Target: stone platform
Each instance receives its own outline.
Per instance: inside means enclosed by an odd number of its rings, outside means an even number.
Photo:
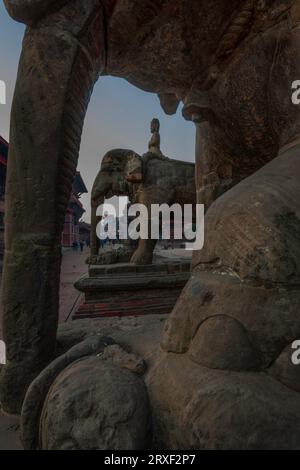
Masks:
[[[146,266],[139,266],[128,263],[98,266],[90,266],[88,274],[75,283],[75,288],[84,294],[84,301],[73,315],[73,319],[122,316],[137,316],[149,314],[166,314],[171,312],[182,290],[190,276],[190,260],[165,260]]]

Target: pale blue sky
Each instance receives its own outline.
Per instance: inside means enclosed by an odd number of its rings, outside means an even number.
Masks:
[[[85,121],[78,167],[89,191],[99,168],[101,159],[106,152],[113,148],[131,148],[142,155],[147,149],[147,144],[150,138],[150,122],[153,117],[159,118],[161,123],[162,152],[169,157],[194,162],[195,131],[193,124],[186,122],[182,117],[180,108],[175,116],[166,116],[160,106],[158,98],[152,94],[141,91],[123,80],[110,77],[100,78],[95,88]],[[0,134],[8,140],[9,132],[9,118],[13,92],[24,29],[24,26],[13,21],[7,14],[2,1],[0,0],[0,80],[5,80],[7,88],[7,105],[0,105]],[[89,195],[82,196],[82,201],[87,211],[84,217],[85,221],[89,221]]]

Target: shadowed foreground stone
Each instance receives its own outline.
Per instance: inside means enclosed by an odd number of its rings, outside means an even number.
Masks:
[[[238,322],[232,318],[221,315],[215,317],[209,318],[201,324],[197,333],[193,339],[189,351],[189,357],[197,363],[204,366],[214,369],[233,370],[254,370],[258,368],[260,363],[259,356],[250,342],[245,328]]]
[[[101,354],[107,346],[114,344],[114,342],[110,337],[96,336],[90,336],[76,344],[64,354],[58,357],[45,368],[35,379],[31,384],[28,389],[23,403],[22,410],[21,428],[22,440],[25,449],[34,449],[38,447],[38,433],[40,416],[45,398],[53,382],[60,373],[71,364],[79,360],[84,357]]]
[[[249,449],[300,449],[300,394],[290,389],[263,373],[222,371],[201,367],[193,362],[185,355],[168,354],[163,356],[147,378],[147,387],[153,411],[153,432],[155,448],[178,449]]]
[[[124,450],[136,450],[148,448],[151,441],[150,436],[150,428],[151,418],[147,391],[142,379],[125,369],[119,368],[97,357],[92,357],[78,361],[63,371],[53,384],[45,401],[40,423],[41,433],[41,448],[49,450],[80,450],[104,450],[109,449]]]

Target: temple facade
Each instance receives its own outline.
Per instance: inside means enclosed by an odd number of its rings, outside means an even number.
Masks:
[[[84,242],[85,242],[86,246],[90,246],[90,241],[91,225],[85,222],[81,221],[80,223],[79,221],[79,230],[80,240]]]
[[[71,197],[69,203],[65,217],[64,228],[62,236],[62,246],[66,248],[72,247],[79,243],[81,238],[80,231],[80,220],[85,211],[82,204],[80,200],[81,195],[88,192],[80,173],[81,172],[77,172],[73,184]]]

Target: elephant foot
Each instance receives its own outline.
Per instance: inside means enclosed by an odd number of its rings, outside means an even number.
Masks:
[[[148,265],[152,264],[153,260],[153,252],[152,250],[150,251],[142,249],[143,250],[137,249],[132,256],[130,260],[131,263],[138,265]]]
[[[153,411],[153,435],[158,440],[154,442],[155,448],[222,449],[256,450],[261,449],[300,449],[300,367],[292,364],[292,343],[295,338],[300,338],[300,321],[297,315],[300,307],[300,294],[298,289],[268,288],[248,285],[229,275],[195,271],[183,292],[165,326],[162,342],[163,351],[160,355],[160,359],[147,377],[147,385]]]
[[[110,338],[92,336],[79,343],[55,360],[31,383],[25,398],[21,418],[21,438],[25,449],[62,450],[139,450],[151,447],[151,416],[148,395],[142,376],[145,372],[145,364],[141,357],[125,351]]]
[[[221,450],[300,449],[300,394],[287,387],[264,372],[252,372],[230,371],[199,366],[188,354],[175,354],[169,353],[161,356],[160,360],[147,378],[147,386],[153,412],[153,424],[154,448],[207,450],[208,449]],[[211,350],[216,351],[218,347],[218,337],[209,343]]]
[[[92,255],[86,259],[86,263],[90,265],[105,265],[121,263],[129,263],[134,250],[127,247],[120,247],[116,249],[112,248],[111,250],[102,252],[100,251],[98,255]]]
[[[157,440],[154,444],[155,448],[222,449],[256,450],[261,449],[300,449],[300,367],[293,364],[291,360],[293,352],[292,343],[296,338],[300,338],[300,320],[297,314],[300,307],[300,289],[270,288],[249,285],[230,275],[195,271],[191,277],[165,326],[161,345],[164,351],[160,355],[160,359],[147,377],[147,385],[153,411],[153,434]]]

